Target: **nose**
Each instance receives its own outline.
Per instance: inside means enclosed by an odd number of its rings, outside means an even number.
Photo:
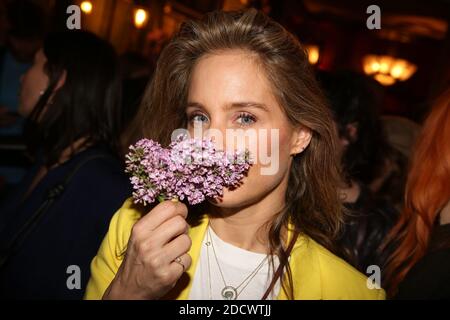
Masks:
[[[206,128],[203,136],[207,139],[211,139],[214,143],[217,149],[221,150],[225,148],[224,147],[226,142],[226,132],[227,126],[226,121],[216,117],[210,120],[210,124],[207,129]]]

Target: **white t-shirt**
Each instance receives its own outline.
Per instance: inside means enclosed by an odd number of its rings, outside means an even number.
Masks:
[[[237,300],[260,300],[269,286],[273,276],[273,270],[270,266],[270,259],[266,259],[266,255],[245,250],[230,244],[219,238],[209,226],[203,240],[200,255],[200,259],[197,265],[194,277],[193,284],[189,297],[190,300],[224,300],[221,293],[225,285],[217,264],[218,260],[227,286],[237,287],[257,268],[264,259],[264,263],[254,277],[244,282],[237,290],[238,293]],[[272,291],[266,299],[271,300],[276,298],[280,289],[280,280],[278,280]],[[208,230],[217,256],[217,261],[216,259],[211,245],[207,246],[208,236]],[[275,271],[279,264],[278,258],[274,256]],[[209,251],[209,264],[208,261],[208,249]],[[210,274],[207,269],[210,268]]]

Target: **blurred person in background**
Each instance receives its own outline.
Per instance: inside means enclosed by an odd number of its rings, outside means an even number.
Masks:
[[[348,210],[343,229],[340,242],[345,249],[351,263],[361,271],[366,273],[368,265],[382,265],[387,256],[377,251],[385,236],[396,221],[398,214],[390,201],[379,197],[370,189],[369,184],[375,178],[389,156],[390,148],[384,135],[381,121],[378,113],[376,100],[371,80],[362,75],[351,72],[341,72],[335,73],[319,72],[319,80],[329,101],[339,133],[342,157],[341,161],[344,175],[340,192],[343,203]]]
[[[50,35],[35,56],[33,65],[23,77],[21,87],[19,112],[27,118],[26,133],[30,154],[35,158],[35,164],[0,209],[0,297],[26,299],[77,299],[81,298],[90,275],[89,264],[107,230],[109,221],[115,211],[130,194],[129,184],[118,156],[121,127],[121,88],[118,59],[112,46],[91,33],[80,31],[69,31]],[[68,287],[69,266],[75,266],[79,272],[75,290]]]
[[[121,138],[122,143],[124,147],[123,154],[128,153],[128,146],[134,143],[142,137],[139,130],[141,120],[137,114],[137,111],[140,105],[148,83],[153,74],[156,67],[157,60],[162,50],[168,42],[170,38],[162,29],[156,29],[147,34],[144,53],[132,52],[134,51],[127,52],[120,57],[122,71],[123,85],[123,119],[125,128]]]
[[[383,124],[384,132],[388,141],[389,145],[391,146],[403,154],[406,158],[410,159],[411,158],[416,140],[421,130],[421,126],[415,122],[407,118],[399,116],[387,115],[382,115],[381,118]]]
[[[121,139],[123,147],[122,154],[126,154],[128,151],[128,146],[136,142],[140,137],[138,131],[140,119],[136,119],[137,112],[142,100],[148,82],[153,72],[154,67],[150,60],[138,53],[134,52],[127,52],[120,57],[121,70],[122,74],[122,87],[123,91],[122,104],[122,118],[124,129]]]
[[[405,205],[399,220],[390,233],[383,248],[394,247],[395,249],[390,256],[385,270],[383,274],[390,296],[399,299],[450,299],[450,148],[449,140],[450,134],[450,89],[448,89],[436,102],[425,122],[415,148],[407,181],[405,196]]]
[[[411,157],[414,145],[421,128],[421,126],[413,121],[399,116],[386,115],[381,117],[384,133],[391,151],[384,167],[383,174],[372,183],[372,189],[376,189],[378,195],[393,203],[398,212],[402,212],[404,201],[404,191],[406,183],[407,174],[407,170]]]
[[[23,142],[22,135],[24,119],[18,112],[19,102],[18,94],[20,89],[20,79],[32,64],[35,53],[42,45],[42,39],[45,32],[45,16],[41,7],[31,1],[25,0],[5,1],[3,26],[6,30],[4,46],[0,46],[0,139],[4,145],[17,144]],[[1,150],[0,173],[0,180],[3,179],[4,183],[3,188],[0,184],[0,194],[5,192],[22,179],[29,163],[21,151]]]

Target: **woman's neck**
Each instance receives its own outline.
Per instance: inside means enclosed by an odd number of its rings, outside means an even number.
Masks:
[[[212,214],[210,214],[210,226],[219,237],[226,242],[246,250],[259,253],[269,253],[269,231],[271,223],[275,217],[283,208],[285,201],[285,195],[287,183],[284,182],[279,185],[262,199],[256,203],[242,208],[233,209],[214,207]],[[283,242],[286,242],[287,233],[283,227],[282,236]]]

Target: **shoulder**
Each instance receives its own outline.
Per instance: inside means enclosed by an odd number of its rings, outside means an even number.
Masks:
[[[96,196],[106,195],[110,199],[116,197],[121,199],[121,204],[131,193],[131,185],[125,171],[124,166],[121,160],[113,154],[104,150],[99,149],[88,152],[74,159],[73,163],[67,167],[67,172],[77,171],[72,180],[74,186],[83,185],[83,188],[76,188],[89,193],[95,190]]]
[[[124,167],[122,161],[118,157],[111,153],[105,150],[94,148],[88,152],[74,159],[73,165],[71,165],[69,170],[72,170],[78,167],[77,172],[85,174],[89,174],[95,177],[99,177],[108,176],[124,178],[126,176],[124,172]]]
[[[300,236],[292,252],[292,259],[294,259],[295,265],[293,272],[294,282],[294,288],[297,281],[301,291],[300,295],[307,299],[385,299],[385,294],[383,289],[369,289],[367,282],[367,277],[362,274],[342,259],[338,257],[312,239],[306,236]],[[306,282],[306,287],[302,286],[301,282]],[[311,297],[306,296],[310,293]]]
[[[106,219],[110,220],[113,214],[122,206],[124,202],[132,193],[132,187],[122,165],[122,161],[112,154],[104,151],[93,150],[74,159],[72,163],[66,167],[63,175],[63,179],[70,179],[67,195],[64,201],[73,203],[75,208],[83,207],[83,211],[88,216],[96,216],[102,219],[101,224],[104,224],[103,220]]]
[[[407,274],[403,281],[400,283],[398,292],[396,299],[402,300],[405,299],[448,299],[450,296],[450,273],[447,271],[450,270],[450,248],[446,248],[434,251],[430,251],[421,259],[417,262]]]

